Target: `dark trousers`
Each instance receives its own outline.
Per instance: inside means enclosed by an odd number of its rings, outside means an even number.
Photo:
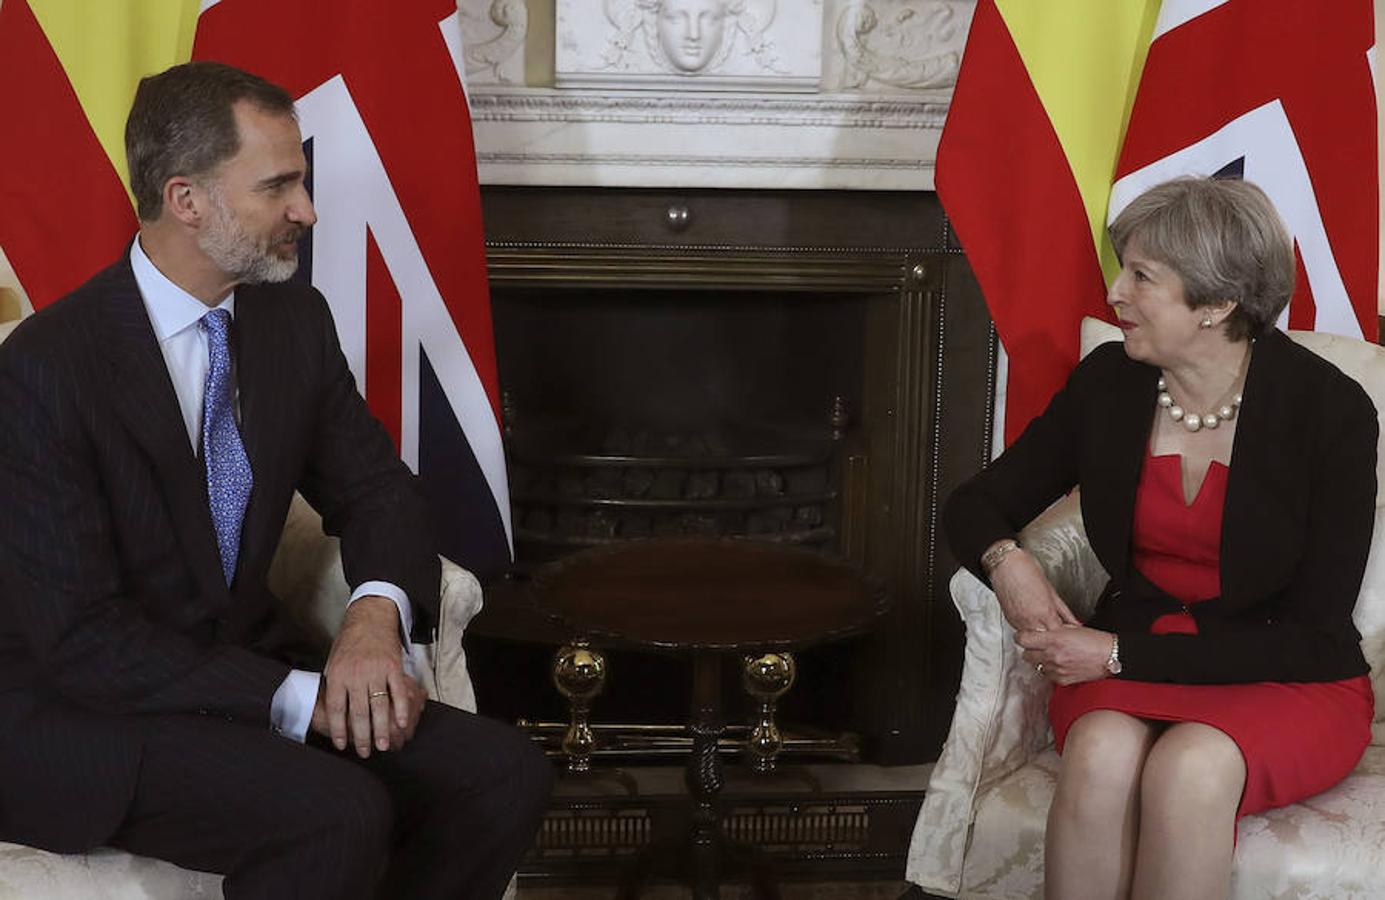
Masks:
[[[552,785],[552,767],[525,736],[503,724],[430,701],[413,740],[399,752],[373,753],[366,761],[316,740],[304,746],[262,728],[198,716],[170,716],[151,720],[133,806],[110,844],[137,854],[164,859],[190,869],[223,873],[225,897],[297,900],[389,897],[412,900],[500,897],[519,860],[534,838]]]

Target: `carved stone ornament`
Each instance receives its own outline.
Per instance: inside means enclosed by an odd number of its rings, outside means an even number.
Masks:
[[[527,0],[459,0],[467,81],[469,86],[489,84],[507,85],[524,83],[524,46],[528,28]]]
[[[529,59],[531,84],[482,82],[468,69],[479,176],[485,184],[663,187],[931,190],[936,150],[976,0],[556,0],[530,4],[531,47],[551,23],[557,86],[533,82],[539,60]],[[485,13],[479,38],[500,47],[506,0],[460,0],[473,19]],[[467,61],[473,60],[473,30],[467,30]]]
[[[822,47],[822,0],[557,0],[555,78],[558,87],[673,88],[684,90],[816,91],[821,79]]]
[[[868,90],[886,88],[913,90],[949,89],[955,84],[975,5],[968,0],[852,0],[839,11],[834,24],[834,50],[841,55],[827,83],[830,87],[839,90]]]

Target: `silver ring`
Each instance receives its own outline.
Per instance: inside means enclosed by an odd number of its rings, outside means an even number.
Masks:
[[[1036,672],[1039,676],[1043,676],[1044,664],[1039,662],[1035,667]]]
[[[367,699],[372,700],[380,697],[384,697],[389,695],[389,690],[380,690],[378,691],[370,692]]]

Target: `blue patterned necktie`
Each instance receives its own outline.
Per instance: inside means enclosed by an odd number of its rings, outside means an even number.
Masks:
[[[252,471],[236,422],[231,370],[231,357],[228,338],[231,316],[226,309],[213,309],[199,321],[208,339],[209,365],[205,386],[202,434],[203,455],[206,471],[209,502],[225,579],[229,587],[235,574],[243,519],[253,483]]]

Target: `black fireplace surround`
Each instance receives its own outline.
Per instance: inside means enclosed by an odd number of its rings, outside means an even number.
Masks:
[[[949,724],[961,649],[961,633],[945,587],[956,566],[936,531],[939,501],[987,458],[994,339],[979,291],[933,193],[682,190],[490,187],[483,197],[517,554],[513,572],[487,585],[487,607],[469,632],[468,645],[482,711],[510,719],[561,719],[565,711],[546,674],[556,634],[513,612],[535,566],[582,547],[657,535],[728,534],[795,543],[847,558],[887,586],[894,606],[887,621],[870,637],[807,656],[783,714],[815,729],[861,735],[865,760],[889,765],[934,759]],[[685,709],[684,678],[668,660],[620,661],[592,716],[596,722],[677,721]]]

